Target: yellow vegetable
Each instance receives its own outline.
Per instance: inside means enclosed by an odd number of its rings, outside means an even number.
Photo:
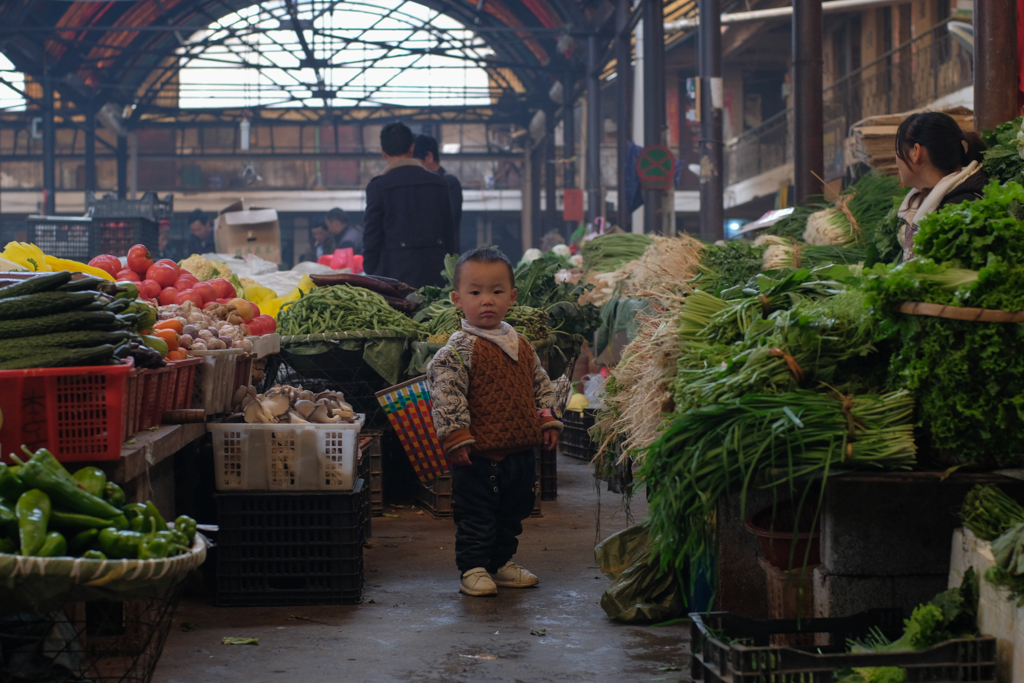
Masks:
[[[581,412],[589,406],[589,400],[582,394],[576,393],[571,398],[566,407],[566,410],[571,410],[577,412]]]
[[[60,271],[77,272],[102,278],[112,282],[115,279],[105,271],[73,260],[61,259],[47,255],[45,258],[46,263],[50,266],[53,271]]]
[[[12,241],[6,245],[5,249],[0,255],[0,257],[20,265],[33,272],[49,272],[53,269],[46,261],[46,256],[40,248],[33,244],[16,242]]]
[[[297,301],[300,297],[300,293],[307,293],[316,288],[309,276],[304,274],[301,279],[296,288],[286,296],[270,299],[262,303],[257,302],[260,308],[261,313],[268,314],[276,319],[282,305],[291,301]]]
[[[244,290],[244,295],[239,295],[246,300],[253,302],[262,307],[263,303],[272,299],[277,298],[275,290],[257,284],[247,285],[243,282]]]

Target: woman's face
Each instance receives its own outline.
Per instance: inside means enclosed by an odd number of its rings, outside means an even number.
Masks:
[[[922,189],[930,185],[921,175],[922,167],[929,164],[926,151],[920,144],[916,144],[905,153],[906,160],[896,157],[896,162],[902,186],[918,189]]]

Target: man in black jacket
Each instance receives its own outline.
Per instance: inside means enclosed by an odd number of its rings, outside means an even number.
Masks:
[[[417,288],[427,285],[443,285],[444,256],[456,250],[452,210],[446,183],[440,176],[427,170],[413,156],[414,138],[410,129],[402,123],[393,123],[384,127],[381,133],[382,154],[389,163],[383,174],[372,179],[367,187],[367,206],[364,219],[364,268],[367,273],[397,279]]]
[[[419,135],[415,137],[414,152],[414,157],[420,160],[425,168],[440,175],[446,182],[452,207],[454,226],[454,234],[455,252],[460,252],[459,246],[460,240],[463,193],[461,183],[455,175],[448,173],[440,163],[439,145],[436,139],[427,135]]]

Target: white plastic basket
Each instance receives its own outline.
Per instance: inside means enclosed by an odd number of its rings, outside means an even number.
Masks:
[[[357,475],[358,437],[366,416],[359,414],[355,423],[317,424],[275,424],[211,423],[207,426],[213,438],[216,490],[325,491],[347,491],[353,488]]]
[[[246,338],[254,345],[251,352],[257,360],[258,359],[280,352],[280,343],[281,335],[277,333],[255,336],[250,336]]]
[[[245,353],[241,348],[199,351],[192,351],[191,355],[203,358],[203,363],[198,369],[198,375],[195,383],[193,407],[204,409],[209,416],[230,412],[234,392],[237,387],[236,376],[238,362]]]

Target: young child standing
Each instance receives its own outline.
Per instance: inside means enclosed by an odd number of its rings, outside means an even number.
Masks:
[[[539,583],[535,575],[512,562],[523,523],[534,507],[536,477],[534,448],[542,445],[548,449],[555,448],[563,424],[550,414],[554,401],[554,389],[531,345],[502,319],[517,299],[512,263],[498,250],[480,247],[462,255],[455,268],[452,301],[463,310],[462,331],[454,333],[428,366],[433,422],[452,471],[454,517],[456,524],[456,561],[461,574],[460,592],[472,596],[496,596],[497,587],[525,588]]]

